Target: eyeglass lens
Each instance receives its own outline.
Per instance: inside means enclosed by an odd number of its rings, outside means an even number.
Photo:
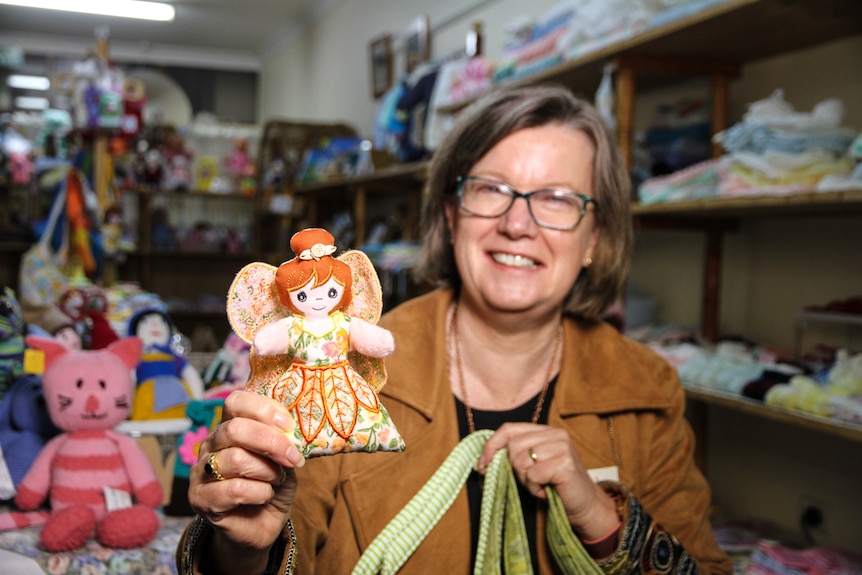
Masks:
[[[468,212],[481,217],[497,217],[505,215],[518,197],[524,197],[528,202],[530,211],[537,224],[547,227],[569,229],[576,227],[586,210],[587,200],[572,191],[551,189],[539,190],[528,193],[521,193],[506,184],[488,179],[467,176],[459,181],[460,198],[461,206]]]

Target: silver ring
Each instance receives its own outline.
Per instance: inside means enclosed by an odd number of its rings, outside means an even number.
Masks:
[[[538,457],[536,453],[533,448],[528,448],[528,452],[533,462],[536,463],[538,462]]]
[[[207,462],[204,467],[204,471],[209,475],[220,481],[226,479],[219,471],[216,459],[217,451],[211,453],[208,458]]]

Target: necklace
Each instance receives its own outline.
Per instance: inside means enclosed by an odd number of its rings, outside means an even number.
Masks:
[[[452,310],[449,328],[453,338],[454,353],[460,388],[467,418],[469,434],[476,432],[472,409],[469,403],[461,358],[457,324],[458,303],[456,302]],[[531,423],[536,424],[540,416],[551,379],[561,350],[563,337],[563,327],[561,322],[556,340],[554,351],[551,358],[541,392],[538,399],[532,416]]]

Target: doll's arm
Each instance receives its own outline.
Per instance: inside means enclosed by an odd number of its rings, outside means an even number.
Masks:
[[[181,372],[181,377],[189,388],[193,398],[201,399],[204,395],[204,385],[202,377],[195,367],[191,363],[187,363]]]
[[[255,335],[253,339],[253,345],[257,354],[261,356],[277,355],[287,353],[290,344],[289,329],[291,318],[283,318],[262,327]]]
[[[163,497],[162,487],[157,479],[151,463],[134,439],[112,430],[106,430],[110,438],[115,442],[123,460],[123,464],[132,486],[133,493],[138,503],[154,508],[161,505]]]
[[[66,440],[67,436],[63,434],[54,438],[43,447],[27,472],[19,485],[15,500],[17,506],[23,510],[32,510],[38,508],[44,501],[50,489],[52,476],[51,471],[57,453]]]
[[[360,318],[352,317],[350,329],[350,348],[367,356],[380,358],[390,355],[394,350],[394,339],[391,332],[379,326],[370,323]]]

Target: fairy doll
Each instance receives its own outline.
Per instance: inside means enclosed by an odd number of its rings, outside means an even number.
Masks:
[[[362,252],[348,251],[336,259],[333,235],[321,228],[309,228],[296,233],[290,243],[296,257],[276,267],[260,262],[249,264],[239,272],[228,293],[228,315],[235,332],[252,345],[250,356],[251,372],[246,388],[273,398],[289,408],[297,424],[291,438],[306,457],[353,451],[402,451],[405,445],[376,393],[386,381],[383,358],[393,352],[394,344],[391,332],[376,325],[382,305],[379,281],[371,263]]]

